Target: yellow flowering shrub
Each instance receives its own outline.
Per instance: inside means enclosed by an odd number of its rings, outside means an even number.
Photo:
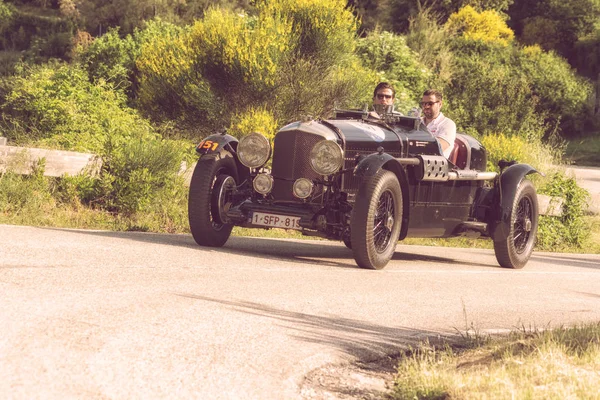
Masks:
[[[257,0],[252,14],[237,13],[219,8],[209,8],[204,15],[191,26],[158,34],[154,33],[144,43],[136,65],[139,71],[138,101],[146,113],[154,117],[178,121],[195,132],[205,133],[236,123],[237,114],[243,114],[250,110],[268,110],[280,121],[289,121],[306,114],[321,116],[332,109],[334,102],[345,103],[369,93],[377,78],[362,66],[354,51],[356,44],[356,20],[343,0]]]
[[[355,45],[354,40],[358,26],[358,22],[350,10],[346,6],[346,1],[342,0],[258,0],[257,7],[262,14],[279,15],[291,21],[293,25],[293,31],[298,34],[296,52],[302,56],[319,56],[331,59],[332,53],[338,55],[352,52]]]
[[[552,169],[552,164],[561,149],[555,149],[538,141],[528,141],[524,138],[516,135],[509,136],[501,134],[489,134],[483,137],[481,141],[487,151],[487,169],[491,171],[499,171],[498,165],[498,161],[503,160],[513,160],[530,165],[542,172]]]
[[[244,83],[252,86],[256,89],[263,89],[267,87],[272,87],[275,83],[280,63],[290,49],[292,25],[289,21],[272,14],[262,13],[255,17],[242,14],[238,14],[222,9],[212,8],[207,11],[203,20],[196,22],[192,29],[191,39],[196,51],[196,60],[206,73],[214,73],[213,78],[226,77],[234,81],[241,78]]]
[[[279,123],[271,112],[263,108],[251,108],[246,111],[235,115],[232,119],[232,122],[228,130],[228,133],[239,138],[253,132],[258,132],[263,134],[272,142],[279,127]]]
[[[208,83],[193,67],[197,57],[195,48],[191,45],[191,37],[189,29],[175,29],[171,26],[154,26],[152,33],[147,33],[140,47],[140,53],[136,61],[136,66],[138,70],[138,101],[147,114],[156,117],[156,113],[164,114],[168,118],[176,118],[186,111],[208,109],[213,105],[214,99]]]
[[[486,42],[493,42],[507,46],[514,40],[514,33],[507,25],[504,19],[495,11],[489,10],[478,12],[471,6],[465,6],[456,13],[452,14],[446,23],[446,25],[451,31],[455,31],[465,39]]]

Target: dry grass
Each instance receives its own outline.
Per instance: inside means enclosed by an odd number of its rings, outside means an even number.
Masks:
[[[461,342],[450,345],[434,346],[428,342],[403,357],[399,365],[394,390],[390,397],[394,399],[600,399],[600,323],[543,331],[531,331],[523,330],[511,333],[508,337],[480,339],[480,346],[464,349]],[[473,339],[463,337],[462,341]]]

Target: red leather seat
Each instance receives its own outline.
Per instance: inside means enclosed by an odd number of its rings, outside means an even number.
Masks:
[[[449,158],[449,161],[457,167],[461,169],[469,169],[470,165],[471,151],[470,146],[466,138],[464,138],[461,134],[457,134],[454,144],[454,146]]]

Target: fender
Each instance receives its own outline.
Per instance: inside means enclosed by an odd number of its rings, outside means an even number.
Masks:
[[[394,157],[386,153],[374,153],[360,159],[353,172],[354,175],[363,179],[369,177],[374,176],[383,166],[389,162],[397,163],[400,168],[400,164],[396,161]]]
[[[233,150],[237,147],[238,139],[230,135],[226,134],[214,134],[207,137],[200,142],[196,147],[196,152],[202,157],[211,154],[219,154],[222,156],[224,151],[231,153],[231,151],[226,149],[226,147],[229,143]]]
[[[242,165],[236,155],[236,151],[239,140],[233,136],[223,133],[221,134],[214,134],[207,137],[200,142],[196,147],[196,151],[200,157],[211,157],[217,159],[221,159],[229,157],[233,158],[236,166],[236,172],[235,176],[236,182],[242,182],[249,178],[250,170],[246,167]]]
[[[393,172],[397,177],[402,189],[402,200],[403,204],[402,223],[399,240],[403,239],[407,236],[409,221],[409,198],[408,181],[405,170],[400,162],[392,156],[387,153],[374,153],[360,159],[353,172],[356,177],[363,179],[373,176],[382,168]]]
[[[539,172],[528,164],[514,164],[505,169],[501,174],[499,178],[498,198],[496,203],[500,207],[498,211],[495,215],[493,224],[494,228],[492,236],[495,241],[505,240],[508,236],[509,232],[508,226],[510,223],[510,217],[517,189],[524,177],[530,174]]]

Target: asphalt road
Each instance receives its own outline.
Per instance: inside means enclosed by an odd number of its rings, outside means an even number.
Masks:
[[[101,399],[170,398],[233,399],[298,399],[304,375],[326,363],[373,359],[396,352],[428,335],[457,332],[469,325],[483,331],[521,327],[538,328],[600,320],[600,255],[583,255],[536,253],[524,270],[506,270],[498,267],[491,251],[398,245],[393,261],[381,272],[357,269],[349,250],[337,242],[282,240],[232,237],[223,249],[198,248],[189,235],[175,235],[68,230],[0,225],[0,398],[31,399],[97,398]]]
[[[570,176],[575,177],[579,185],[583,188],[587,190],[590,196],[588,200],[588,210],[594,214],[600,214],[600,168],[586,167],[569,167],[566,172]]]

